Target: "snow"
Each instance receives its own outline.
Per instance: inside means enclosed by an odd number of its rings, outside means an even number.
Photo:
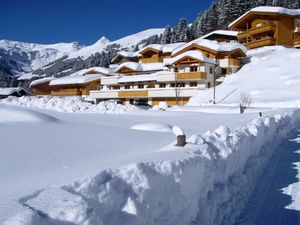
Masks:
[[[79,50],[82,46],[75,42],[69,43],[48,44],[48,45],[29,43],[20,42],[18,41],[0,40],[0,48],[6,50],[12,54],[16,52],[17,53],[23,55],[25,54],[28,55],[27,62],[22,61],[18,62],[23,67],[24,71],[28,71],[37,69],[62,57],[70,54]],[[29,73],[25,76],[29,77]]]
[[[70,75],[70,76],[77,75],[83,75],[87,74],[91,72],[93,72],[105,75],[114,75],[113,71],[111,70],[113,69],[102,67],[91,67],[86,69],[80,70],[78,71]]]
[[[49,85],[51,86],[60,85],[77,84],[83,84],[88,83],[90,82],[99,80],[99,84],[100,84],[100,80],[103,75],[99,74],[91,74],[83,75],[75,74],[77,75],[62,77],[64,78],[59,78],[57,79],[51,80]]]
[[[181,128],[177,126],[173,126],[172,129],[173,133],[177,136],[180,136],[185,135],[185,134],[182,128]]]
[[[137,110],[137,108],[133,106],[125,106],[118,104],[114,101],[100,102],[98,105],[87,102],[85,102],[79,97],[53,97],[49,96],[39,97],[30,97],[24,96],[19,98],[11,96],[7,98],[0,101],[1,103],[12,106],[19,106],[31,108],[35,108],[53,110],[61,112],[72,113],[70,112],[77,113],[112,113],[116,114],[123,113],[135,110]]]
[[[141,81],[156,81],[157,79],[154,74],[150,74],[152,75],[145,75],[129,76],[125,76],[119,79],[118,78],[118,83],[136,82]]]
[[[17,88],[0,88],[0,96],[8,96],[16,92],[19,92],[23,90],[23,88],[19,87],[15,87]]]
[[[151,48],[161,52],[164,53],[172,53],[172,51],[173,51],[177,48],[187,43],[185,42],[177,42],[179,43],[165,44],[152,44],[148,45],[139,51],[139,53],[141,53],[147,49],[151,49]]]
[[[146,71],[164,70],[167,70],[163,63],[149,63],[143,64],[145,63],[130,62],[126,62],[119,65],[115,71],[116,73],[121,69],[125,67],[139,72]]]
[[[172,126],[167,124],[159,123],[144,123],[142,124],[138,124],[131,127],[131,129],[136,130],[150,131],[161,132],[172,132]]]
[[[227,77],[221,85],[217,86],[216,91],[216,101],[218,106],[237,106],[241,92],[249,93],[252,101],[251,107],[278,108],[283,108],[300,107],[300,93],[298,89],[300,82],[300,78],[298,69],[298,65],[300,57],[300,51],[297,49],[279,47],[274,51],[269,52],[266,55],[262,54],[252,57],[250,63],[245,65],[240,71]],[[213,95],[213,89],[201,90],[196,96],[192,97],[187,106],[203,106],[208,105]]]
[[[238,33],[237,31],[221,30],[215,30],[217,31],[213,31],[201,37],[202,39],[206,39],[206,38],[215,34],[219,35],[232,36],[237,37]]]
[[[122,48],[128,48],[128,50],[133,50],[133,47],[141,41],[150,37],[154,35],[159,35],[163,33],[165,29],[149,29],[144,31],[128,36],[115,41],[107,42],[99,41],[94,44],[80,49],[80,50],[69,55],[69,58],[75,58],[80,57],[84,59],[88,58],[90,56],[95,53],[104,51],[107,46],[115,44],[121,45]]]
[[[53,80],[54,79],[56,78],[54,77],[46,77],[44,78],[38,79],[31,82],[30,87],[35,86],[41,84],[47,83]]]
[[[239,215],[249,199],[260,176],[280,141],[288,137],[289,133],[300,125],[300,111],[296,110],[258,118],[234,129],[222,126],[214,130],[203,134],[193,135],[188,138],[186,147],[179,149],[172,144],[162,148],[150,155],[148,150],[153,149],[154,139],[166,144],[171,140],[167,133],[151,133],[151,140],[147,141],[152,146],[145,145],[145,138],[142,139],[143,147],[135,143],[136,154],[141,151],[146,151],[147,160],[140,162],[142,158],[140,154],[138,162],[120,166],[114,169],[105,169],[93,176],[69,184],[44,188],[38,192],[21,199],[22,204],[28,206],[8,220],[7,224],[13,224],[9,221],[22,220],[31,225],[47,223],[57,224],[55,222],[75,224],[122,224],[126,225],[153,224],[157,225],[164,224],[178,225],[195,223],[207,225],[232,224]],[[191,114],[185,124],[203,121],[204,114]],[[114,129],[118,133],[138,132],[135,135],[147,135],[141,131]],[[118,146],[118,152],[129,155],[128,151],[124,152],[124,143],[122,147]],[[81,158],[82,166],[91,165]],[[61,173],[54,178],[58,179],[66,172]],[[96,159],[99,165],[99,159],[105,157],[102,152],[101,157]],[[136,137],[127,142],[140,140]],[[25,211],[30,209],[31,218]],[[91,151],[92,144],[91,142],[89,148],[84,150]],[[169,118],[175,115],[167,113]],[[111,128],[107,126],[105,132],[111,135],[106,131]],[[45,220],[40,215],[47,215]],[[114,154],[114,162],[116,163],[116,154]],[[133,117],[125,117],[132,121]],[[109,154],[113,154],[111,147]],[[48,181],[52,176],[48,174]],[[143,120],[149,116],[144,115]],[[128,136],[121,139],[127,140]],[[104,133],[97,129],[103,135]]]
[[[197,39],[192,41],[175,49],[172,53],[172,55],[173,55],[190,46],[194,44],[208,48],[218,52],[228,52],[233,51],[237,49],[239,49],[245,53],[247,52],[247,50],[245,46],[237,42],[232,42],[230,43],[213,41],[201,38],[199,38]]]
[[[262,13],[260,12],[267,13],[273,13],[285,15],[294,16],[299,16],[300,14],[300,9],[289,9],[281,7],[263,6],[259,6],[261,7],[257,7],[250,10],[240,17],[231,23],[228,27],[232,27],[233,25],[245,17],[252,13],[256,13],[257,12]]]
[[[209,63],[214,64],[216,64],[216,61],[207,57],[206,57],[200,52],[196,50],[189,50],[191,51],[187,51],[173,58],[165,59],[164,62],[167,65],[171,65],[182,59],[186,57],[190,57],[200,61]]]
[[[141,56],[138,52],[123,51],[119,51],[121,52],[118,52],[116,56],[112,59],[112,62],[116,61],[118,57],[131,58],[137,58]]]

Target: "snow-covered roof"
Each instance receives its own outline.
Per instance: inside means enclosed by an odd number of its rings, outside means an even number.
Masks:
[[[101,67],[92,67],[90,68],[81,70],[74,73],[69,76],[72,76],[88,74],[90,72],[97,74],[110,75],[114,75],[113,70],[109,68]]]
[[[100,80],[103,75],[99,74],[88,74],[86,75],[74,75],[65,77],[52,80],[49,85],[52,86],[59,85],[76,84],[83,84],[98,80]]]
[[[126,62],[124,63],[123,63],[115,70],[116,74],[120,69],[125,67],[133,70],[134,71],[140,71],[138,72],[149,71],[163,70],[167,69],[165,68],[163,63],[146,63],[146,64],[134,62]]]
[[[214,64],[216,63],[215,60],[209,58],[204,56],[201,51],[193,50],[191,50],[183,53],[173,58],[165,59],[164,62],[167,65],[171,65],[180,60],[186,57],[190,57],[195,59],[201,61]]]
[[[230,24],[229,25],[228,27],[231,27],[238,22],[247,16],[252,13],[272,13],[285,15],[294,16],[300,16],[300,9],[289,9],[281,7],[263,6],[259,6],[261,7],[257,7],[250,10],[234,21]]]
[[[211,32],[201,37],[203,39],[205,39],[213,35],[221,35],[228,36],[237,37],[238,33],[237,31],[221,30],[218,30]]]
[[[166,53],[170,53],[176,49],[177,48],[187,43],[185,42],[178,42],[180,43],[164,44],[165,45],[157,44],[153,44],[146,46],[138,52],[140,53],[146,50],[147,49],[154,49],[161,52]]]
[[[137,58],[141,56],[138,52],[120,51],[122,52],[118,52],[116,56],[112,59],[112,63],[113,62],[117,60],[117,58],[121,57],[126,58]]]
[[[44,78],[43,78],[32,81],[29,87],[35,86],[41,84],[47,83],[57,78],[53,77],[46,77]]]
[[[16,92],[19,92],[24,90],[23,88],[19,87],[13,87],[11,88],[0,88],[0,96],[8,96]]]
[[[197,39],[192,41],[175,49],[172,53],[172,55],[173,55],[190,46],[194,44],[196,44],[212,50],[218,52],[230,52],[239,49],[245,53],[246,55],[247,49],[244,45],[243,45],[237,42],[231,42],[229,43],[225,42],[221,42],[213,41],[201,38],[199,38]]]

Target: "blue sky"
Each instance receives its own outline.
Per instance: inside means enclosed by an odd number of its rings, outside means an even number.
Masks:
[[[150,28],[155,28],[164,27],[169,24],[175,26],[178,22],[180,17],[185,17],[191,22],[195,19],[198,13],[208,7],[212,0],[153,0],[149,1],[141,0],[1,0],[0,25],[0,39],[18,40],[19,41],[39,43],[47,43],[68,42],[77,41],[85,45],[92,44],[101,37],[104,36],[112,40]]]

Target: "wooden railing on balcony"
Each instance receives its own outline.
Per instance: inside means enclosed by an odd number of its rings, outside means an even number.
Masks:
[[[203,72],[189,72],[185,73],[177,73],[176,75],[176,79],[179,80],[192,80],[203,79],[207,79],[207,74]]]
[[[36,90],[38,91],[32,91],[31,94],[33,96],[50,95],[51,95],[51,91],[40,91]]]
[[[54,96],[73,96],[80,95],[83,93],[80,90],[76,89],[61,89],[63,90],[53,91],[52,90],[51,95]]]
[[[148,91],[119,91],[118,93],[118,97],[121,98],[126,98],[141,97],[148,97]]]
[[[267,38],[266,38],[258,40],[254,40],[250,42],[249,42],[246,44],[247,48],[251,49],[260,47],[272,45],[276,45],[276,39],[274,38],[269,37]]]
[[[241,65],[240,60],[236,59],[229,59],[229,65],[232,66],[238,66],[239,67]]]
[[[248,30],[249,35],[255,35],[265,33],[271,32],[275,32],[276,28],[276,25],[271,23],[272,24],[263,25],[263,26],[251,29]]]

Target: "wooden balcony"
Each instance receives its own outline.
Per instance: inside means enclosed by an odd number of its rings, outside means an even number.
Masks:
[[[236,59],[229,59],[229,66],[240,67],[240,64],[241,66],[240,60]]]
[[[192,80],[207,79],[207,74],[203,72],[188,72],[186,73],[177,73],[176,75],[176,79],[179,80]]]
[[[47,95],[51,95],[51,91],[32,91],[31,94],[33,96],[38,96]]]
[[[274,24],[269,24],[256,28],[250,29],[247,31],[249,35],[254,36],[260,34],[270,33],[274,33],[276,30],[276,25]]]
[[[148,91],[122,91],[118,92],[118,97],[121,98],[131,98],[144,97],[148,97]]]
[[[76,89],[61,89],[63,90],[53,91],[52,90],[51,95],[54,96],[75,96],[82,95],[82,92],[80,90]]]
[[[242,32],[238,33],[238,39],[240,40],[245,39],[249,37],[249,33],[246,31],[240,31]]]
[[[299,47],[300,45],[300,37],[296,37],[298,38],[294,38],[293,42],[294,46],[295,46]]]
[[[254,40],[250,42],[249,41],[246,45],[248,49],[252,49],[261,47],[265,46],[276,45],[276,39],[274,38],[268,37],[270,38],[266,38],[258,40]]]

